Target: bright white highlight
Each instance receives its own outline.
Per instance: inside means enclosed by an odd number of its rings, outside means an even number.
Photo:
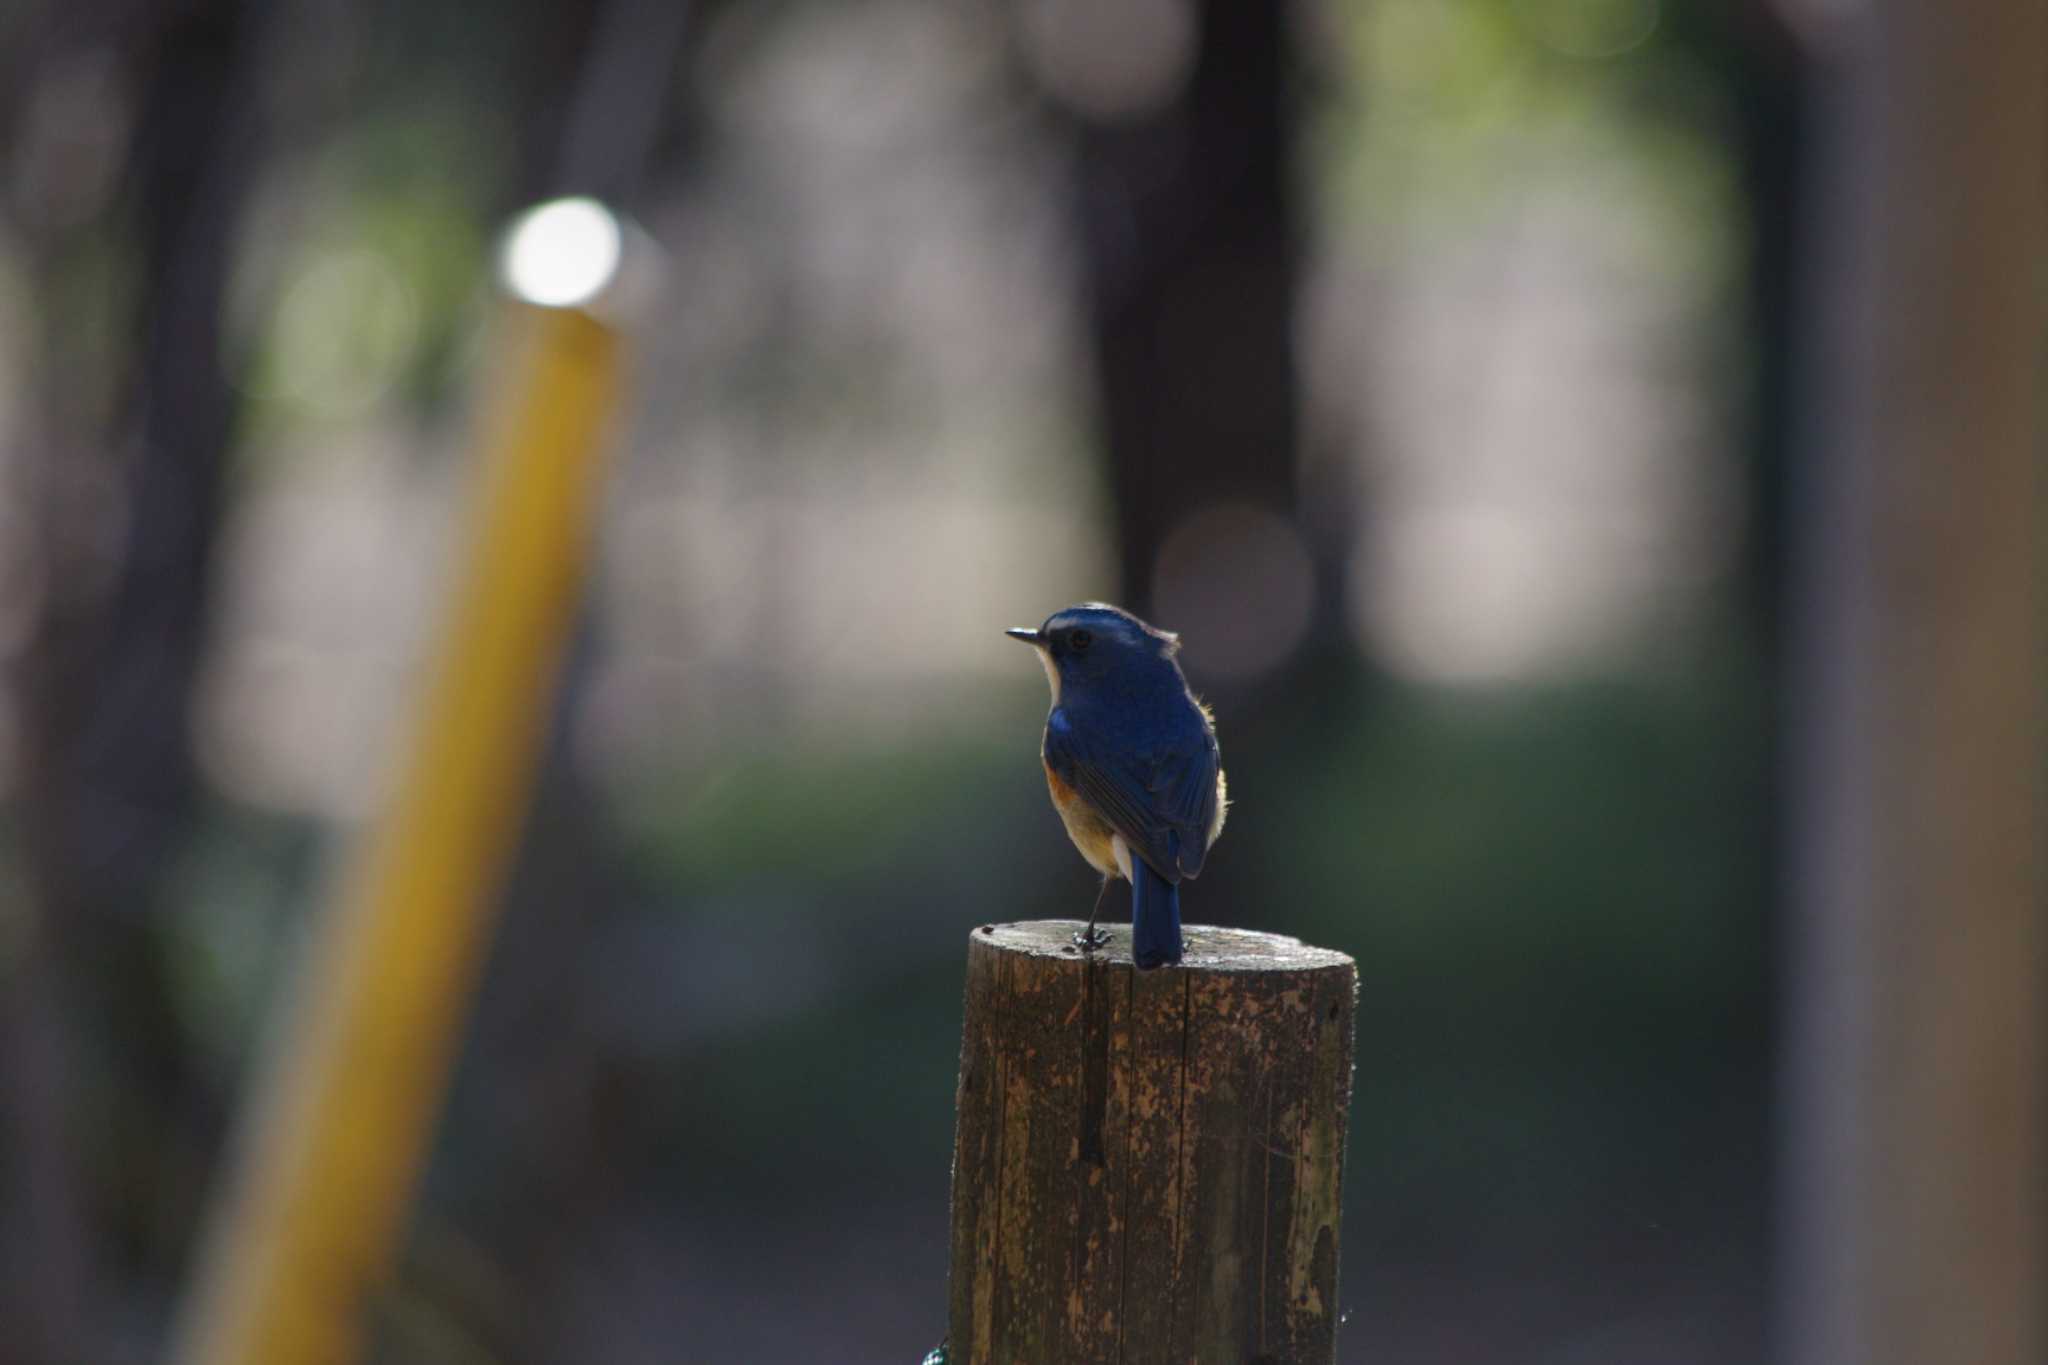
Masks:
[[[575,307],[589,302],[603,292],[617,274],[621,258],[623,235],[618,220],[601,204],[590,198],[568,198],[537,205],[516,219],[505,237],[499,264],[505,285],[512,293],[530,303],[551,307]]]

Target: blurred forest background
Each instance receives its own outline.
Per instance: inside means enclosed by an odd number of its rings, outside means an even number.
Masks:
[[[633,333],[635,387],[545,773],[395,1282],[374,1313],[379,1361],[913,1361],[944,1332],[947,1194],[964,935],[979,921],[1084,914],[1095,882],[1059,831],[1035,760],[1045,681],[999,632],[1085,596],[1115,599],[1183,633],[1191,682],[1214,703],[1237,806],[1190,917],[1290,933],[1355,954],[1364,979],[1343,1262],[1346,1361],[1719,1365],[1763,1356],[1772,1271],[1778,759],[1798,224],[1817,33],[1831,7],[1678,0],[1119,0],[597,0],[573,5],[77,0],[0,13],[0,779],[2,1362],[147,1361],[161,1350],[244,1081],[347,836],[373,808],[438,603],[493,325],[495,232],[543,196],[592,192],[630,212],[665,258]]]

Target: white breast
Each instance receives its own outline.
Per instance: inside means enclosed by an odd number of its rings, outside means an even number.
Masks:
[[[1061,693],[1061,681],[1057,670],[1051,658],[1049,649],[1042,645],[1036,645],[1036,650],[1047,677],[1051,691],[1051,700],[1053,707],[1059,704]]]

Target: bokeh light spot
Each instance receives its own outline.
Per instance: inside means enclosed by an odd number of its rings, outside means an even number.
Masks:
[[[271,388],[280,396],[322,416],[341,416],[370,408],[397,384],[414,357],[420,329],[420,310],[413,292],[388,256],[369,250],[342,248],[320,252],[286,289],[278,307],[273,335]]]
[[[596,200],[578,197],[551,201],[524,212],[507,232],[501,258],[502,275],[507,289],[528,302],[547,307],[573,307],[588,303],[604,291],[617,272],[621,257],[623,236],[618,220]]]
[[[1294,522],[1272,510],[1244,503],[1221,503],[1200,510],[1181,523],[1164,541],[1154,575],[1155,618],[1166,628],[1181,631],[1198,645],[1194,658],[1200,672],[1243,678],[1265,673],[1283,664],[1306,636],[1313,610],[1314,576],[1311,560]]]
[[[1192,71],[1196,44],[1195,19],[1186,0],[1033,0],[1022,7],[1019,18],[1022,51],[1035,76],[1052,96],[1082,116],[1106,122],[1138,119],[1164,108],[1176,99]]]
[[[1619,56],[1640,46],[1656,32],[1661,16],[1659,0],[1541,0],[1528,6],[1521,12],[1540,41],[1568,56],[1586,59],[1601,59]]]

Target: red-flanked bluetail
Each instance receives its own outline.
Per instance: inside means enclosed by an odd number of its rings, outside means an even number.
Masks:
[[[1013,628],[1006,633],[1037,648],[1051,685],[1052,699],[1041,754],[1053,803],[1078,851],[1105,879],[1121,876],[1132,884],[1132,954],[1136,966],[1148,969],[1182,960],[1179,882],[1196,877],[1225,820],[1228,796],[1210,712],[1191,694],[1176,659],[1179,639],[1114,606],[1087,602],[1058,612],[1037,629]],[[1100,946],[1092,911],[1083,946]]]

